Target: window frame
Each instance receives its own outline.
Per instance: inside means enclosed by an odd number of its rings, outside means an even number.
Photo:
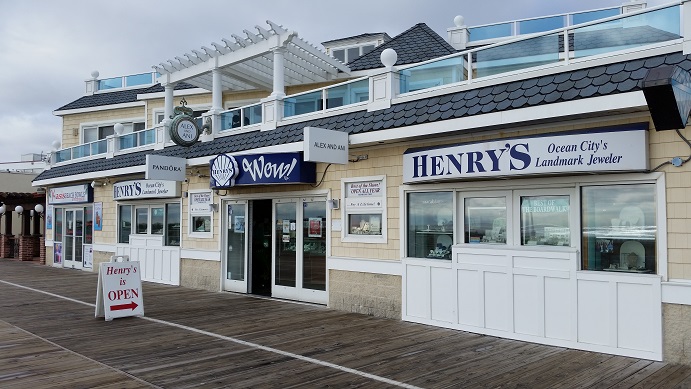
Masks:
[[[99,141],[105,139],[111,135],[101,137],[101,128],[111,127],[118,123],[123,124],[124,129],[123,134],[131,133],[136,125],[143,126],[142,130],[147,129],[145,118],[128,118],[115,121],[91,122],[85,123],[80,123],[79,136],[79,144],[84,144]],[[86,131],[94,129],[97,131],[98,140],[86,142]],[[114,136],[115,132],[113,132]]]
[[[388,223],[387,200],[387,182],[385,174],[380,176],[369,176],[346,178],[341,179],[341,218],[342,222],[341,237],[341,242],[374,243],[380,244],[388,242],[387,233]],[[357,183],[375,182],[381,180],[381,188],[382,192],[381,196],[363,197],[369,199],[380,199],[380,206],[376,207],[365,207],[349,206],[348,201],[347,190],[348,184]],[[367,215],[370,214],[376,214],[380,215],[380,222],[381,234],[376,235],[360,234],[351,233],[349,225],[350,215]]]
[[[180,217],[179,224],[182,225],[182,206],[179,200],[175,201],[147,202],[116,202],[117,216],[117,234],[116,239],[118,245],[130,245],[129,236],[134,235],[156,237],[162,237],[163,246],[174,247],[180,247],[180,245],[174,246],[165,245],[170,240],[167,229],[169,220],[169,216],[168,205],[174,204],[180,207]],[[164,213],[163,226],[162,234],[152,234],[152,209],[162,208]],[[130,231],[125,242],[123,238],[121,226],[121,207],[130,206]],[[136,216],[139,209],[147,209],[147,233],[137,233],[137,221]],[[181,243],[182,235],[180,229],[180,235],[177,242]]]
[[[194,210],[192,206],[192,200],[195,194],[206,193],[210,195],[210,201],[209,206],[213,206],[215,203],[214,192],[211,190],[189,190],[187,200],[188,205],[187,210],[188,224],[187,235],[192,238],[210,239],[214,237],[215,228],[214,227],[214,213],[209,207],[205,210]],[[195,217],[209,217],[209,231],[195,231],[193,221]]]

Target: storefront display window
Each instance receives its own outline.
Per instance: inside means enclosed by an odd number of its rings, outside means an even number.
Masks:
[[[570,201],[569,196],[525,196],[520,198],[521,216],[521,245],[570,246],[570,222],[569,218],[570,206]]]
[[[386,183],[384,177],[362,177],[355,179],[346,179],[342,181],[342,185],[344,196],[344,213],[345,223],[343,236],[344,240],[368,243],[382,243],[386,241]]]
[[[132,205],[124,205],[119,207],[119,232],[118,243],[129,243],[129,237],[132,231],[132,226],[131,228],[132,220]]]
[[[419,258],[451,259],[451,247],[454,241],[453,196],[453,192],[421,192],[419,193],[409,193],[407,199],[407,225],[408,243],[407,256]]]
[[[164,230],[164,207],[157,207],[155,208],[151,208],[151,234],[163,235]]]
[[[652,273],[656,272],[656,237],[657,231],[655,205],[655,184],[650,184],[632,185],[595,186],[582,188],[582,218],[583,234],[582,241],[583,247],[582,270],[599,270],[615,272]]]
[[[130,235],[134,233],[144,235],[148,234],[155,235],[163,235],[164,243],[167,246],[180,246],[180,205],[172,203],[170,204],[151,206],[138,206],[134,210],[132,205],[120,205],[118,209],[119,228],[118,231],[118,243],[128,244]],[[133,215],[136,222],[136,232],[133,232],[132,225]]]
[[[54,213],[55,211],[55,230],[54,228],[55,234],[54,241],[59,242],[61,242],[63,238],[63,209],[61,208],[55,208]]]
[[[148,234],[148,208],[136,208],[136,234]]]
[[[202,238],[212,238],[212,224],[213,218],[212,213],[213,199],[213,195],[211,191],[189,191],[189,217],[191,221],[189,228],[189,232],[190,236]]]
[[[483,243],[506,244],[507,230],[507,209],[505,197],[489,197],[485,198],[478,197],[474,198],[466,198],[464,202],[464,216],[465,220],[464,231],[464,243]]]
[[[172,204],[166,204],[166,222],[165,245],[168,246],[180,246],[180,227],[181,219],[180,204],[174,203]]]
[[[93,244],[93,206],[90,205],[85,207],[84,208],[85,229],[84,240],[84,244]]]

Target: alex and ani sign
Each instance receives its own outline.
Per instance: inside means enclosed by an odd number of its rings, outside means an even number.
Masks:
[[[314,183],[316,178],[316,163],[303,161],[302,152],[291,153],[262,154],[233,156],[226,154],[221,154],[210,161],[211,188],[227,188],[239,185],[273,184],[282,183]]]
[[[403,165],[404,183],[412,183],[443,180],[500,176],[578,172],[642,171],[648,169],[647,140],[647,131],[643,125],[635,125],[613,131],[611,128],[575,134],[568,134],[521,138],[476,143],[421,150],[408,150],[404,155]]]
[[[81,184],[83,185],[78,185],[63,187],[50,188],[48,192],[48,204],[59,204],[82,203],[93,202],[93,189],[87,184]]]
[[[176,181],[156,180],[133,180],[129,181],[119,182],[113,185],[113,200],[119,200],[153,198],[169,198],[180,197],[180,183]]]

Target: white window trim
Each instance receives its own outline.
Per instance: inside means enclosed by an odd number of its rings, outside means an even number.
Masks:
[[[153,237],[161,237],[165,244],[167,221],[168,223],[167,215],[168,217],[166,205],[171,204],[178,204],[181,208],[180,222],[182,228],[182,205],[179,199],[170,199],[174,201],[155,201],[151,202],[135,201],[120,201],[115,203],[116,215],[116,245],[125,246],[131,245],[131,243],[120,243],[120,206],[132,206],[131,217],[131,227],[129,236],[134,236],[144,237],[148,236]],[[164,212],[164,219],[163,234],[151,234],[150,232],[152,212],[151,213],[151,208],[159,208],[163,206]],[[147,234],[138,234],[136,231],[136,208],[148,208]],[[180,236],[180,246],[163,246],[168,247],[182,247],[182,229],[181,227]]]
[[[187,203],[188,229],[187,233],[188,237],[192,238],[196,238],[211,239],[214,237],[214,212],[210,209],[204,212],[192,212],[190,204],[191,199],[193,194],[198,193],[210,193],[211,197],[211,205],[215,204],[214,192],[211,190],[189,190],[187,199],[188,199]],[[210,216],[210,232],[198,232],[193,230],[192,216]]]
[[[666,182],[664,173],[660,172],[642,173],[599,174],[593,175],[526,178],[510,180],[484,180],[470,181],[460,180],[455,182],[435,184],[404,184],[399,187],[399,198],[405,201],[408,193],[415,192],[448,191],[456,192],[454,198],[461,198],[468,193],[472,193],[510,190],[516,193],[526,193],[530,190],[539,188],[545,190],[541,193],[548,193],[553,189],[560,191],[573,191],[571,199],[571,214],[574,231],[572,237],[576,234],[569,247],[563,246],[563,250],[571,250],[575,249],[579,251],[579,262],[576,271],[589,273],[601,271],[581,270],[580,255],[582,240],[580,216],[581,208],[580,188],[584,186],[601,185],[606,186],[632,184],[655,184],[656,198],[656,216],[657,230],[656,253],[656,274],[660,276],[663,282],[668,281],[668,256]],[[400,231],[400,251],[402,260],[426,260],[419,258],[407,257],[407,209],[404,203],[399,209]],[[550,250],[561,248],[558,246],[544,246]],[[458,209],[463,204],[456,204],[456,212],[462,212]],[[513,244],[520,243],[520,234],[514,238],[519,240]],[[456,228],[456,233],[462,233],[462,228]]]
[[[341,218],[342,222],[341,237],[341,242],[347,243],[351,242],[364,243],[371,243],[380,244],[388,242],[387,235],[388,223],[387,200],[387,182],[385,174],[380,176],[367,176],[341,179]],[[346,200],[346,190],[347,184],[359,182],[368,182],[371,181],[382,181],[381,209],[355,209],[349,213]],[[351,234],[349,230],[348,216],[352,214],[367,214],[378,213],[381,211],[381,235],[365,235]]]
[[[80,144],[84,144],[84,130],[90,128],[98,127],[113,126],[118,123],[125,125],[130,124],[137,122],[145,123],[146,128],[146,119],[141,117],[136,118],[123,118],[118,120],[110,121],[90,122],[86,122],[80,123],[79,138]]]

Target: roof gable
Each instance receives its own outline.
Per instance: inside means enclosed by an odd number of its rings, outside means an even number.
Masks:
[[[369,52],[348,63],[351,70],[365,70],[379,68],[383,67],[380,60],[380,56],[382,51],[388,48],[394,49],[398,56],[397,65],[416,63],[451,54],[458,52],[441,37],[424,23],[419,23]]]

